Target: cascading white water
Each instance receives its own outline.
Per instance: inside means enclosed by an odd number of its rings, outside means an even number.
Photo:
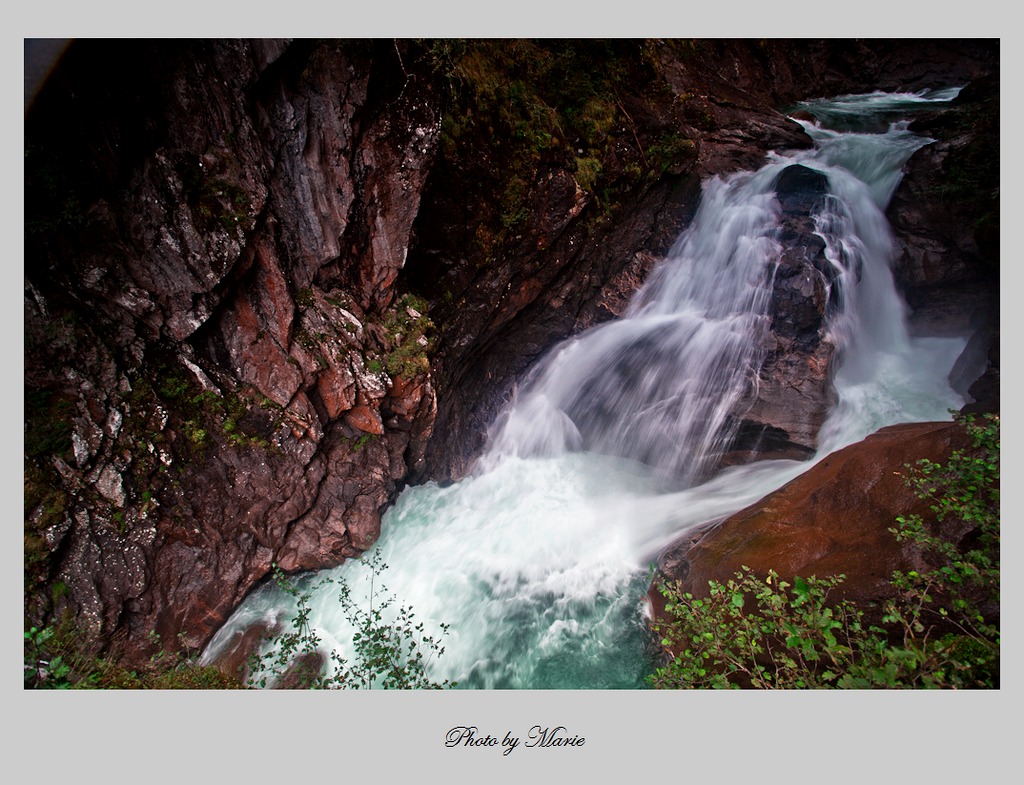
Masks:
[[[635,459],[686,485],[699,477],[732,436],[725,418],[751,389],[764,355],[769,324],[770,278],[782,248],[775,238],[780,209],[770,185],[781,164],[752,175],[708,182],[692,226],[634,300],[623,319],[599,327],[564,344],[541,363],[492,430],[491,446],[481,465],[490,469],[511,455],[526,457],[552,456],[580,450]]]
[[[839,401],[822,428],[817,458],[895,422],[942,419],[963,403],[946,379],[967,338],[913,339],[906,328],[906,308],[892,284],[890,232],[882,211],[899,181],[901,167],[926,141],[896,122],[882,132],[840,132],[805,122],[814,150],[772,155],[761,170],[708,181],[695,219],[619,321],[600,326],[555,348],[533,371],[492,429],[489,448],[470,477],[446,488],[432,483],[407,489],[384,519],[377,548],[389,568],[386,585],[431,629],[450,624],[445,656],[430,663],[434,679],[453,679],[465,688],[638,688],[649,670],[643,609],[649,564],[668,542],[690,529],[742,508],[806,470],[814,462],[768,461],[727,469],[706,480],[705,472],[732,435],[727,414],[749,395],[764,355],[772,275],[781,251],[777,232],[780,209],[771,187],[781,169],[798,162],[827,174],[830,192],[816,224],[837,275],[840,305],[828,327],[842,359],[835,380]],[[269,585],[251,595],[213,639],[203,658],[211,662],[238,631],[257,621],[273,623],[294,615],[294,600]],[[313,595],[310,620],[326,647],[351,659],[351,633],[331,586]],[[950,100],[956,90],[927,95],[848,97],[801,107],[825,119],[855,104],[883,114],[925,101]],[[327,574],[352,583],[353,596],[360,597],[359,564],[349,562]]]

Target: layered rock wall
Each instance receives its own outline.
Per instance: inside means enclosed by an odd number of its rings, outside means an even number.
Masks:
[[[999,79],[997,71],[964,87],[950,110],[915,121],[910,128],[935,140],[916,154],[907,165],[906,174],[888,209],[896,240],[894,275],[911,309],[911,328],[919,335],[971,334],[971,341],[954,370],[953,385],[967,399],[969,412],[999,411],[999,265],[999,171],[1000,149]]]
[[[29,449],[33,503],[48,485],[59,495],[31,509],[30,543],[40,565],[27,573],[30,617],[58,617],[66,608],[97,643],[121,634],[134,653],[150,632],[198,648],[274,562],[287,570],[328,567],[365,550],[379,535],[380,515],[421,458],[434,420],[435,398],[427,355],[431,325],[420,300],[400,297],[395,282],[409,248],[411,224],[438,139],[439,109],[422,94],[395,97],[369,42],[236,42],[132,43],[127,54],[139,72],[119,77],[107,43],[75,43],[30,116],[27,156],[31,200],[26,285],[26,392],[32,402],[25,427],[32,432],[67,412],[65,438]]]

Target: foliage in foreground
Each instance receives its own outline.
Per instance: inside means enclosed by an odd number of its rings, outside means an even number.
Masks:
[[[350,586],[345,582],[338,582],[338,599],[347,620],[355,632],[352,639],[356,660],[351,664],[333,649],[329,652],[325,664],[321,646],[322,641],[310,623],[310,599],[321,586],[336,583],[330,577],[323,578],[311,588],[301,593],[276,566],[274,577],[280,589],[296,599],[297,611],[291,622],[291,629],[273,639],[265,652],[252,654],[247,682],[249,687],[285,686],[303,689],[442,689],[455,686],[451,681],[435,682],[427,673],[429,662],[445,652],[440,640],[448,634],[449,625],[442,624],[439,638],[425,633],[423,622],[417,623],[412,608],[397,604],[397,599],[379,580],[386,567],[378,552],[359,560],[369,571],[367,592],[363,600],[365,607],[353,599]]]
[[[172,653],[163,649],[141,666],[130,668],[120,664],[115,656],[103,656],[87,650],[81,644],[82,637],[71,619],[67,617],[59,624],[42,628],[32,627],[24,633],[24,688],[32,689],[236,689],[241,686],[236,679],[211,666],[202,666],[197,663],[198,652],[181,651]],[[159,646],[159,637],[153,633],[150,638]]]
[[[919,516],[900,516],[891,530],[898,540],[913,543],[934,567],[921,571],[895,572],[891,578],[893,596],[881,609],[860,607],[849,600],[830,602],[829,595],[846,576],[783,580],[773,571],[761,578],[745,567],[727,582],[710,581],[708,597],[699,598],[682,590],[678,582],[663,582],[658,586],[666,600],[666,620],[654,627],[673,659],[648,678],[654,688],[995,688],[999,686],[999,417],[989,414],[979,426],[971,416],[956,416],[971,437],[972,448],[955,451],[945,465],[922,459],[904,477],[920,498],[929,500],[937,522],[968,532],[955,543],[934,535]]]
[[[349,663],[332,650],[326,659],[322,654],[321,640],[311,625],[309,601],[317,588],[335,581],[326,577],[302,594],[277,567],[273,575],[279,587],[297,600],[297,611],[291,622],[291,629],[270,640],[264,652],[251,655],[246,684],[214,667],[198,665],[198,652],[158,652],[143,667],[129,668],[120,665],[115,657],[105,657],[81,650],[81,638],[70,618],[60,624],[40,629],[33,627],[25,632],[24,665],[25,689],[227,689],[277,687],[308,689],[439,689],[456,686],[450,681],[436,682],[427,675],[428,663],[445,652],[440,639],[448,634],[448,625],[442,624],[439,638],[426,634],[409,606],[400,605],[378,579],[387,567],[376,554],[360,561],[369,569],[369,590],[361,602],[356,602],[347,583],[338,582],[339,601],[354,632],[355,662]],[[160,638],[152,633],[151,638],[157,646]]]

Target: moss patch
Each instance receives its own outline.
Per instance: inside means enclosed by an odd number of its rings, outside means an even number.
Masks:
[[[434,325],[427,315],[428,304],[423,299],[408,293],[386,312],[382,325],[389,344],[390,350],[384,362],[384,366],[393,378],[412,378],[430,371],[429,353],[433,346],[432,336]]]

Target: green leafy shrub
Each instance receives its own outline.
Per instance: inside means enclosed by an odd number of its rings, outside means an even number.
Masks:
[[[785,582],[773,570],[762,580],[745,567],[725,584],[712,580],[707,598],[698,598],[680,591],[677,584],[662,586],[671,623],[658,626],[663,646],[678,653],[672,662],[657,671],[648,681],[656,688],[823,688],[837,681],[839,674],[849,669],[856,648],[852,641],[863,632],[862,614],[848,601],[830,607],[827,603],[829,591],[842,581],[843,576]]]
[[[306,689],[440,689],[456,686],[450,681],[435,682],[427,673],[428,662],[444,653],[441,641],[448,633],[449,625],[441,624],[439,637],[425,634],[423,624],[416,622],[411,607],[397,604],[397,600],[378,579],[388,567],[383,563],[379,553],[359,560],[369,571],[369,588],[362,600],[356,601],[347,582],[338,582],[338,598],[347,619],[355,631],[353,638],[356,661],[351,664],[332,649],[325,664],[320,646],[321,640],[309,620],[310,612],[309,601],[316,590],[335,581],[325,577],[303,593],[275,566],[274,578],[279,588],[297,600],[297,612],[290,622],[292,628],[272,639],[267,650],[250,657],[248,686],[261,688],[283,684]]]
[[[998,686],[999,650],[1000,558],[999,417],[987,414],[981,425],[971,416],[958,417],[971,439],[971,448],[955,451],[945,465],[924,459],[910,469],[905,481],[921,498],[931,501],[930,509],[938,522],[965,530],[958,543],[935,535],[918,515],[897,517],[897,527],[890,529],[899,541],[912,543],[929,556],[936,566],[926,571],[895,572],[891,581],[899,594],[886,605],[886,621],[903,631],[903,645],[921,661],[922,668],[933,667],[936,686],[983,687]]]
[[[69,676],[71,669],[61,654],[52,654],[50,644],[54,634],[53,628],[47,627],[42,629],[32,626],[24,635],[24,679],[26,688],[70,689],[72,685]]]
[[[647,679],[654,688],[993,688],[999,686],[999,418],[990,414],[980,426],[970,416],[958,417],[972,439],[972,448],[955,451],[945,465],[923,459],[909,469],[905,479],[921,498],[931,500],[934,518],[950,532],[961,528],[967,534],[954,540],[937,536],[920,516],[900,516],[891,530],[898,540],[913,543],[933,569],[893,573],[893,595],[881,608],[861,607],[848,600],[830,602],[829,595],[846,576],[783,580],[773,571],[760,578],[745,567],[727,582],[710,581],[708,596],[699,598],[683,590],[678,582],[660,582],[659,589],[666,599],[665,620],[653,625],[671,659]],[[866,622],[880,616],[880,624]]]

